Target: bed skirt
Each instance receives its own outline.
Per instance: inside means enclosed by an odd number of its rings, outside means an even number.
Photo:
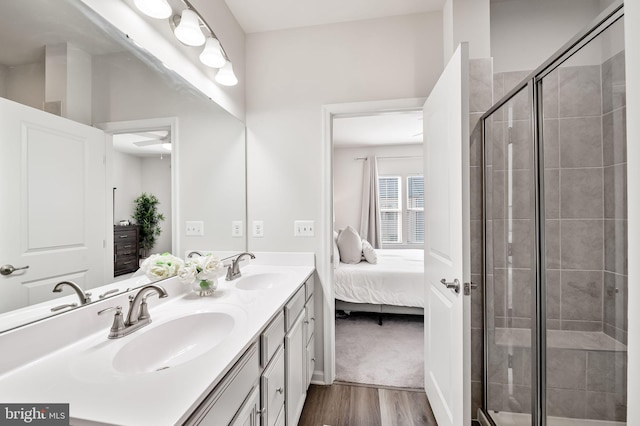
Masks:
[[[424,309],[420,307],[412,307],[388,305],[361,303],[353,303],[335,299],[335,309],[338,310],[358,312],[384,313],[393,314],[401,314],[424,315]]]

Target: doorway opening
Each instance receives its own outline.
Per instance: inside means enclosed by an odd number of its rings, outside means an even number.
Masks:
[[[121,280],[131,277],[137,269],[144,255],[168,252],[174,253],[177,246],[175,227],[177,216],[175,190],[177,155],[177,119],[154,119],[112,123],[101,125],[107,135],[107,151],[108,185],[112,192],[111,217],[114,229],[114,280]],[[164,218],[159,224],[161,231],[151,249],[144,250],[140,247],[133,251],[128,243],[123,246],[127,234],[135,234],[134,227],[140,233],[134,218],[135,200],[143,194],[155,197],[159,202],[157,206],[158,211]],[[123,262],[132,262],[136,265],[130,268],[123,266]]]
[[[331,115],[332,209],[333,270],[331,274],[334,299],[330,302],[333,306],[334,352],[335,380],[339,382],[423,390],[424,386],[423,324],[424,288],[423,250],[424,234],[424,203],[422,125],[421,103],[403,108],[378,107],[369,110],[361,105],[348,112]],[[362,241],[364,249],[348,253],[349,238]]]

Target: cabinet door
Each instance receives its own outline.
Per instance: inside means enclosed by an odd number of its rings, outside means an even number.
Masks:
[[[306,349],[306,380],[305,385],[307,389],[309,387],[312,378],[315,367],[315,352],[314,348],[315,346],[313,337],[308,343]]]
[[[261,378],[262,404],[262,417],[264,426],[274,426],[285,402],[285,397],[284,393],[285,385],[285,361],[284,350],[282,344],[270,361]]]
[[[241,408],[234,420],[229,424],[232,426],[259,426],[259,419],[258,414],[260,399],[259,387],[257,385],[251,393]]]
[[[306,395],[306,349],[303,323],[304,317],[304,312],[302,312],[294,323],[285,337],[286,369],[286,387],[285,392],[286,400],[285,404],[286,412],[286,425],[293,425],[297,424],[302,411]]]
[[[314,301],[314,296],[312,295],[306,304],[305,309],[305,319],[304,323],[305,323],[305,341],[307,345],[312,338],[314,333],[315,324]]]

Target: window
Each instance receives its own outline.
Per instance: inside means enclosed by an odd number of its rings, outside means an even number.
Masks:
[[[411,175],[406,177],[406,197],[403,201],[403,194],[401,186],[404,178],[400,176],[379,176],[378,183],[381,229],[381,244],[423,244],[425,232],[424,213],[424,179],[422,175]]]
[[[407,176],[407,223],[408,234],[407,239],[408,243],[424,243],[424,180],[423,176]]]
[[[381,226],[381,243],[402,243],[402,222],[401,217],[402,209],[402,205],[400,197],[401,192],[400,188],[401,184],[401,180],[399,176],[386,176],[378,178],[378,185]]]

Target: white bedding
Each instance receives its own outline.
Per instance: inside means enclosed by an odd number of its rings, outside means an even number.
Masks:
[[[405,250],[377,249],[378,264],[371,264],[365,261],[355,264],[340,263],[335,270],[335,298],[346,302],[378,304],[424,308],[424,250],[409,249]]]

